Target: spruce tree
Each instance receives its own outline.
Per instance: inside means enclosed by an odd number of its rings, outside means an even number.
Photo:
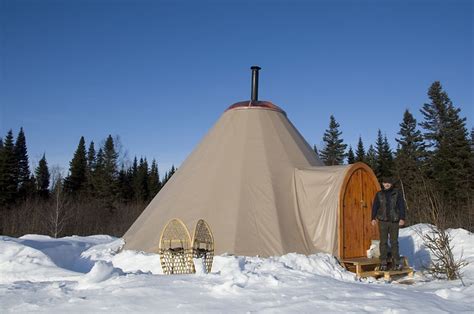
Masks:
[[[365,161],[372,169],[375,173],[377,166],[377,155],[373,145],[370,145],[366,155],[364,159],[365,159]]]
[[[470,140],[470,153],[471,151],[470,158],[471,161],[470,166],[471,170],[474,171],[474,126],[472,129],[471,127]],[[471,195],[473,195],[474,193],[474,173],[471,172],[470,181]]]
[[[118,153],[117,153],[114,145],[114,141],[111,135],[109,135],[106,140],[105,142],[103,152],[104,150],[104,168],[106,172],[110,179],[111,180],[115,179],[117,175],[117,165]]]
[[[417,130],[417,121],[409,111],[410,110],[405,110],[402,121],[399,125],[401,130],[397,133],[401,136],[395,139],[400,146],[397,155],[404,153],[411,156],[417,160],[421,160],[424,156],[426,152],[422,134],[420,130]]]
[[[351,146],[349,146],[349,150],[347,154],[347,160],[348,164],[353,164],[355,162],[355,158],[354,153]]]
[[[161,187],[163,187],[171,178],[175,172],[176,170],[173,164],[172,166],[168,172],[166,172],[162,182],[161,183]]]
[[[361,137],[359,135],[359,138],[356,153],[355,161],[360,162],[365,162],[365,155],[366,155],[363,142]]]
[[[470,160],[471,153],[470,148],[467,129],[465,124],[466,118],[460,118],[460,109],[455,107],[442,87],[439,81],[435,81],[429,89],[428,94],[430,102],[423,105],[421,112],[424,117],[424,121],[419,124],[424,130],[424,137],[428,142],[431,149],[429,159],[431,171],[428,173],[436,182],[437,189],[443,197],[444,204],[449,204],[453,211],[465,208],[471,192],[472,192],[470,185],[473,171]]]
[[[472,129],[471,127],[470,140],[470,145],[471,153],[474,154],[474,126]],[[1,149],[1,145],[0,147]]]
[[[383,148],[384,146],[384,157],[386,165],[386,166],[388,170],[386,175],[389,176],[393,176],[394,166],[394,159],[392,150],[388,141],[388,139],[386,135],[384,135]]]
[[[471,157],[471,169],[474,169],[474,127],[472,128],[471,129],[470,145]],[[474,184],[473,179],[474,181],[474,175],[472,175],[471,178],[471,188],[474,189]]]
[[[18,196],[22,198],[26,197],[33,194],[34,190],[34,182],[31,181],[31,173],[30,173],[28,156],[27,152],[26,139],[23,129],[24,128],[20,128],[15,144],[15,151],[17,163],[17,172],[18,192]]]
[[[118,152],[117,154],[114,144],[114,140],[110,134],[105,141],[103,152],[104,150],[103,167],[104,171],[105,187],[106,188],[105,195],[112,201],[116,196],[116,181],[118,172],[117,171],[117,166]]]
[[[96,156],[95,165],[92,176],[92,185],[93,189],[92,190],[92,194],[96,196],[95,197],[100,199],[103,195],[104,193],[105,177],[104,172],[105,174],[104,167],[104,155],[103,150],[104,149],[100,148],[99,149]]]
[[[3,147],[0,154],[0,205],[8,205],[13,203],[16,199],[18,191],[17,187],[18,185],[17,179],[18,177],[18,164],[15,151],[15,147],[13,139],[13,134],[12,130],[9,130],[5,138],[3,143]]]
[[[343,139],[339,137],[343,134],[339,130],[340,125],[336,121],[333,115],[331,115],[330,118],[329,128],[325,132],[323,138],[325,145],[324,149],[320,151],[320,156],[323,162],[327,165],[337,165],[342,164],[345,157],[345,152],[347,145],[343,143]]]
[[[137,158],[135,155],[133,162],[131,170],[132,170],[132,175],[134,179],[137,175],[138,171],[138,163]]]
[[[118,184],[120,199],[125,202],[127,203],[133,200],[134,198],[134,193],[132,184],[132,180],[131,169],[126,169],[123,163],[122,164],[121,168],[118,174]]]
[[[96,166],[96,155],[95,146],[93,141],[91,141],[87,152],[87,165],[86,169],[87,187],[87,191],[90,196],[94,196],[94,181],[95,177],[94,177]]]
[[[64,190],[68,193],[73,194],[78,193],[83,191],[86,186],[87,179],[86,175],[87,171],[87,160],[85,142],[83,135],[80,139],[78,146],[70,163],[69,174],[65,179],[64,186]]]
[[[384,177],[391,177],[393,174],[393,155],[386,136],[382,136],[380,128],[378,131],[376,143],[376,162],[375,173],[380,181]]]
[[[87,156],[87,167],[88,173],[92,173],[94,171],[96,164],[96,155],[94,143],[95,142],[91,141],[88,149]]]
[[[444,136],[445,128],[444,124],[446,121],[447,111],[449,106],[453,106],[447,94],[442,89],[442,87],[439,81],[435,81],[430,87],[428,92],[428,96],[431,101],[430,103],[425,103],[420,111],[424,115],[424,120],[419,124],[425,131],[423,135],[430,147],[438,148]]]
[[[41,158],[37,167],[35,170],[36,180],[36,187],[38,195],[43,198],[48,198],[49,196],[50,174],[45,155],[44,153],[42,158]]]
[[[395,164],[396,174],[400,180],[402,189],[406,198],[407,205],[413,213],[410,218],[412,222],[421,222],[420,217],[424,216],[425,202],[420,197],[423,193],[424,186],[423,177],[424,176],[423,165],[426,154],[425,146],[421,132],[417,128],[417,121],[407,109],[403,116],[403,120],[400,124],[399,136],[396,140],[398,144],[398,148],[396,152]]]
[[[95,163],[95,171],[100,170],[98,169],[103,169],[104,165],[104,156],[103,149],[101,148],[99,148],[99,151],[97,153]]]
[[[153,159],[150,170],[148,179],[149,199],[151,199],[159,192],[160,188],[160,180],[159,176],[158,167],[155,159]]]
[[[140,158],[135,178],[134,179],[134,191],[137,201],[147,201],[149,196],[148,177],[148,164],[146,159]]]
[[[94,172],[94,188],[96,193],[100,200],[104,202],[106,207],[112,209],[114,201],[117,199],[118,183],[117,176],[118,178],[117,163],[118,155],[115,149],[113,138],[110,134],[105,141],[104,145],[98,151],[96,159],[96,168]]]

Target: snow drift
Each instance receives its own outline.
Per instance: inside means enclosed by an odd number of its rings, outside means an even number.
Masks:
[[[315,311],[346,312],[399,311],[460,312],[472,310],[474,293],[474,243],[472,233],[461,229],[449,230],[454,239],[454,253],[458,256],[463,255],[470,263],[464,270],[465,287],[458,281],[450,282],[432,279],[418,271],[411,285],[389,284],[373,279],[359,280],[351,273],[344,270],[333,256],[321,253],[308,256],[293,253],[282,256],[266,258],[225,255],[216,256],[211,273],[205,274],[199,266],[195,275],[183,275],[163,276],[158,255],[121,249],[124,244],[123,240],[103,235],[84,237],[68,237],[57,239],[39,235],[28,235],[20,238],[0,237],[0,312],[46,311],[50,312],[123,311],[142,312],[149,311],[172,312],[232,312],[255,311],[272,312]],[[430,255],[423,246],[419,233],[428,232],[429,228],[424,224],[400,230],[401,253],[407,256],[414,267],[419,270],[430,261]]]

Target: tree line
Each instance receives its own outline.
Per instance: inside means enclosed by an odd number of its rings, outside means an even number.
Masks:
[[[323,148],[319,151],[314,147],[315,151],[326,165],[336,165],[344,163],[365,162],[373,169],[379,180],[383,177],[392,177],[397,179],[397,185],[402,191],[407,204],[410,223],[429,222],[431,202],[435,201],[440,209],[440,213],[448,227],[461,227],[473,231],[474,223],[474,128],[469,132],[466,126],[466,118],[460,115],[460,109],[454,105],[440,83],[436,80],[430,87],[427,94],[429,101],[421,106],[420,110],[424,121],[418,122],[409,110],[405,110],[396,139],[397,147],[392,149],[386,136],[379,128],[375,144],[369,144],[367,150],[360,136],[355,150],[343,142],[339,124],[333,115],[323,137]]]
[[[4,138],[0,138],[0,233],[17,236],[27,233],[38,233],[59,236],[67,234],[91,234],[98,233],[122,235],[150,201],[160,190],[176,171],[174,166],[160,178],[157,161],[153,159],[150,165],[147,159],[135,157],[129,165],[119,161],[119,153],[116,146],[119,139],[109,135],[97,150],[92,140],[86,148],[86,140],[82,136],[69,164],[69,169],[65,178],[59,166],[49,167],[44,153],[35,170],[31,172],[24,129],[21,128],[15,140],[11,129]]]
[[[49,167],[44,154],[34,170],[30,171],[25,132],[21,128],[15,140],[11,129],[0,142],[0,234],[19,236],[26,233],[48,234],[58,236],[73,234],[84,235],[101,233],[121,236],[166,183],[176,170],[174,166],[160,178],[157,161],[152,159],[151,165],[146,158],[134,158],[132,162],[121,162],[120,140],[109,135],[98,148],[92,140],[88,145],[82,136],[72,157],[66,177],[57,166]],[[329,126],[323,137],[323,148],[319,151],[314,147],[315,151],[326,165],[337,165],[345,163],[364,162],[372,168],[379,179],[383,177],[395,177],[407,203],[409,223],[428,222],[433,194],[439,209],[449,227],[461,227],[473,231],[474,193],[474,130],[469,133],[466,127],[466,118],[460,116],[460,109],[453,104],[439,82],[434,82],[427,93],[429,101],[421,106],[423,121],[417,122],[412,113],[407,110],[403,113],[399,131],[395,139],[398,146],[394,149],[390,146],[387,136],[378,130],[376,141],[367,147],[360,136],[355,149],[344,143],[339,123],[331,115]]]

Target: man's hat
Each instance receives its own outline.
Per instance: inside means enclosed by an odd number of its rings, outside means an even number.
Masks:
[[[389,183],[393,185],[394,185],[396,181],[395,178],[391,177],[383,177],[381,181],[383,183]]]

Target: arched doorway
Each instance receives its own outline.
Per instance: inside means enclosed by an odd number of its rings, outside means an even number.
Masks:
[[[378,228],[371,225],[371,212],[373,200],[376,193],[381,188],[372,170],[364,163],[359,162],[353,165],[346,175],[341,191],[340,198],[340,210],[339,221],[340,225],[339,240],[339,256],[342,258],[353,258],[366,256],[366,251],[371,244],[371,240],[379,238],[378,232]]]

